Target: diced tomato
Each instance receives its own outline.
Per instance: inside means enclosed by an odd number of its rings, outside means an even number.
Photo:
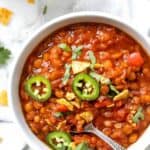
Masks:
[[[105,51],[100,51],[99,53],[99,57],[101,60],[105,60],[110,59],[110,53],[109,53]]]
[[[56,107],[56,111],[61,112],[67,112],[68,110],[68,108],[64,105],[57,105]]]
[[[112,100],[108,99],[107,100],[99,101],[95,103],[95,107],[97,108],[108,107],[113,104]]]
[[[139,52],[134,52],[132,53],[131,53],[128,59],[128,61],[129,65],[137,67],[140,67],[142,64],[143,66],[144,60],[143,58]]]

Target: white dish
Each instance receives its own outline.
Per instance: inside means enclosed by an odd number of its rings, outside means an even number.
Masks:
[[[10,104],[12,111],[14,115],[14,120],[18,125],[20,129],[23,133],[28,143],[33,149],[38,150],[47,150],[50,148],[49,147],[37,138],[32,132],[28,126],[24,118],[20,103],[18,91],[19,91],[19,81],[22,71],[22,69],[26,60],[28,56],[37,45],[46,37],[56,30],[67,25],[76,23],[85,22],[92,22],[108,24],[116,27],[120,29],[128,34],[132,37],[141,45],[148,55],[150,55],[150,47],[146,38],[145,38],[136,30],[128,24],[122,21],[115,17],[108,15],[104,13],[94,12],[80,12],[78,13],[74,13],[63,16],[53,20],[49,22],[42,27],[37,31],[35,33],[26,43],[21,53],[17,59],[11,75],[9,89],[9,94]],[[144,133],[142,137],[134,144],[127,149],[130,150],[135,150],[144,149],[148,144],[148,140],[147,140],[150,133],[150,128],[148,128]]]

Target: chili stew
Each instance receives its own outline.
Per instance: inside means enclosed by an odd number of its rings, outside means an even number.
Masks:
[[[36,136],[55,150],[80,150],[84,149],[105,150],[111,150],[111,148],[99,138],[92,134],[71,134],[70,131],[74,130],[81,132],[86,124],[93,122],[97,128],[126,148],[137,141],[144,131],[148,126],[150,122],[150,89],[149,85],[150,81],[150,58],[139,44],[127,34],[112,26],[94,23],[82,23],[67,26],[55,32],[42,41],[34,50],[25,63],[23,71],[21,76],[19,94],[25,118],[29,126]]]

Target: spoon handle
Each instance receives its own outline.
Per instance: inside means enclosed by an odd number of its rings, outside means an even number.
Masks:
[[[94,128],[93,133],[94,133],[99,137],[105,141],[107,143],[115,150],[127,150],[119,144],[117,143],[113,140],[107,136],[102,132],[101,132],[96,128]]]
[[[90,125],[86,127],[86,131],[92,133],[96,135],[104,141],[114,149],[112,150],[126,150],[126,148],[125,148],[110,138],[102,132],[96,128],[91,124],[92,125]]]

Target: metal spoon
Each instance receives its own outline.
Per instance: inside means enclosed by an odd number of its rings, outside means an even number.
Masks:
[[[125,148],[119,144],[117,143],[102,132],[95,127],[94,126],[92,123],[87,124],[84,128],[84,131],[82,132],[87,133],[92,133],[96,135],[104,141],[109,145],[115,150],[126,150],[126,148]],[[71,132],[76,134],[79,133],[81,133],[76,131],[71,131]]]

